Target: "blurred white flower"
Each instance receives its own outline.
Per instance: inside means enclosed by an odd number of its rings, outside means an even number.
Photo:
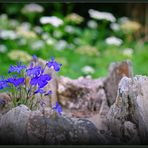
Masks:
[[[71,22],[75,24],[79,24],[83,22],[84,20],[85,19],[81,16],[75,13],[70,13],[72,14],[69,14],[65,17],[66,21]]]
[[[118,19],[118,22],[121,24],[125,23],[130,20],[129,19],[128,17],[127,17],[122,17]]]
[[[33,31],[31,31],[31,24],[27,22],[24,22],[21,24],[22,25],[16,28],[17,30],[17,32],[20,37],[31,38],[37,38],[37,34]]]
[[[32,44],[31,46],[32,50],[39,50],[39,49],[44,47],[45,44],[44,43],[42,40],[39,40],[33,43]]]
[[[99,53],[98,49],[94,46],[87,44],[89,45],[82,45],[78,47],[75,49],[76,53],[83,55],[92,56],[98,56],[99,54]]]
[[[51,17],[47,16],[45,16],[40,18],[40,23],[43,24],[50,24],[55,27],[59,27],[59,26],[63,25],[64,22],[62,22],[64,21],[59,18],[55,16],[49,16]]]
[[[93,20],[89,20],[87,23],[87,25],[89,28],[96,29],[98,26],[97,22]]]
[[[93,74],[95,71],[93,67],[86,65],[88,66],[84,66],[81,70],[84,74]]]
[[[0,30],[0,38],[8,40],[6,39],[9,39],[13,40],[17,38],[17,33],[11,30]]]
[[[122,40],[116,37],[112,36],[107,38],[106,37],[105,42],[109,45],[114,45],[119,46],[124,42]]]
[[[26,38],[20,38],[19,43],[19,45],[23,45],[27,44],[27,42]]]
[[[115,31],[119,31],[120,29],[120,27],[118,23],[111,23],[110,25],[111,29]]]
[[[56,41],[52,38],[48,38],[46,41],[47,44],[49,45],[53,45],[55,42]]]
[[[72,34],[74,33],[74,29],[75,29],[73,26],[69,25],[68,24],[65,28],[65,32]]]
[[[26,52],[21,50],[14,50],[14,49],[8,53],[8,57],[12,60],[15,60],[25,62],[30,61],[32,58],[33,57]]]
[[[36,39],[37,38],[37,34],[35,32],[31,31],[27,30],[29,31],[22,29],[24,28],[17,28],[17,35],[18,33],[19,37],[23,37],[29,39],[33,38]]]
[[[19,28],[24,31],[29,31],[31,28],[31,24],[28,22],[23,22]]]
[[[62,50],[66,48],[68,44],[67,43],[65,40],[61,40],[57,42],[54,47],[55,47],[56,50]]]
[[[35,26],[34,29],[35,32],[39,34],[41,34],[43,30],[42,29],[40,26]]]
[[[120,27],[123,32],[127,34],[129,33],[133,33],[139,31],[142,26],[139,22],[129,20],[129,21],[124,22],[126,23],[122,23]]]
[[[0,17],[0,19],[5,20],[9,19],[8,18],[8,15],[4,13],[5,14],[1,14]]]
[[[32,3],[33,4],[26,4],[22,9],[22,13],[40,13],[44,11],[44,9],[41,5]]]
[[[132,57],[133,51],[133,49],[131,48],[127,48],[123,50],[123,55],[124,55],[128,57]]]
[[[89,9],[89,11],[88,12],[91,18],[99,20],[106,20],[111,22],[115,22],[116,20],[117,19],[113,16],[114,15],[108,12],[101,12],[93,9]]]
[[[62,32],[57,30],[56,29],[53,33],[53,36],[56,38],[61,38],[62,34]]]
[[[14,28],[18,26],[19,24],[20,23],[16,20],[9,20],[9,23],[10,27],[14,27]]]
[[[49,39],[50,37],[48,33],[43,33],[42,35],[42,39],[45,40]]]
[[[7,51],[7,47],[4,45],[0,45],[0,53],[5,53]]]

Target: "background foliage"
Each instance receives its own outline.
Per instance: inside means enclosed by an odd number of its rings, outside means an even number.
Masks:
[[[37,56],[46,60],[49,60],[51,56],[55,56],[57,61],[63,64],[63,67],[59,74],[74,78],[82,76],[91,75],[94,79],[100,76],[104,76],[107,74],[109,63],[124,60],[131,60],[132,62],[135,74],[139,74],[148,75],[147,64],[148,66],[148,43],[145,39],[145,33],[143,29],[145,27],[143,22],[146,20],[144,16],[142,21],[134,18],[126,13],[125,4],[92,4],[57,3],[46,3],[34,5],[21,3],[19,4],[3,4],[0,6],[1,10],[0,21],[0,75],[7,75],[7,70],[10,64],[14,64],[20,60],[27,64],[29,61],[32,55],[36,54]],[[43,19],[44,15],[45,16],[50,18]],[[51,16],[55,17],[51,22]],[[115,20],[112,20],[114,16]]]

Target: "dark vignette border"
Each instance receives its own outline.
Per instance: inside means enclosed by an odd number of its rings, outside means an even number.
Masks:
[[[44,148],[42,147],[47,148],[74,148],[78,147],[83,148],[130,148],[128,147],[133,148],[148,148],[148,145],[0,145],[0,148],[27,148],[25,147],[30,148]]]
[[[33,2],[40,3],[56,3],[54,2],[60,3],[58,2],[63,3],[148,3],[148,0],[0,0],[0,3],[35,3]]]
[[[17,4],[22,3],[107,3],[105,4],[112,3],[139,3],[139,4],[143,3],[148,4],[148,0],[0,0],[0,3],[19,3]],[[47,148],[73,148],[77,147],[84,148],[130,148],[128,147],[135,148],[148,148],[148,145],[0,145],[0,148],[27,148],[25,147],[30,148],[44,148],[42,147]]]

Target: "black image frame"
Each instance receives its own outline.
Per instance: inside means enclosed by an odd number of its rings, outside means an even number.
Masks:
[[[132,3],[130,4],[134,3],[141,4],[143,3],[148,4],[148,0],[0,0],[0,4],[7,3],[11,4],[12,3],[22,4],[23,2],[23,4],[28,3],[107,3],[105,4],[112,3],[121,3],[119,4]],[[77,147],[86,148],[115,148],[113,147],[126,148],[130,147],[133,148],[140,148],[140,147],[144,148],[148,148],[148,145],[0,145],[0,148],[18,148],[16,147],[23,148],[38,148],[42,147],[47,148],[61,148],[59,147],[66,148],[64,147],[69,148],[73,148]]]

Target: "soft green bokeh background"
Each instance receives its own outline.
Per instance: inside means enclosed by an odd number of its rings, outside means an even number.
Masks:
[[[98,20],[90,17],[88,12],[83,16],[79,16],[79,10],[74,12],[78,14],[73,18],[71,14],[73,13],[74,4],[40,4],[44,10],[43,12],[36,12],[22,11],[26,4],[2,4],[1,6],[2,12],[0,16],[0,60],[0,75],[4,75],[7,76],[7,72],[10,64],[14,64],[18,61],[23,59],[26,64],[29,62],[29,58],[27,61],[26,59],[35,54],[39,57],[44,59],[49,60],[51,56],[54,56],[58,62],[63,64],[63,65],[59,74],[73,78],[76,78],[82,76],[90,75],[94,78],[97,78],[101,76],[107,76],[108,68],[111,62],[115,62],[125,60],[131,60],[133,65],[134,74],[148,75],[148,71],[147,67],[148,63],[148,42],[144,41],[142,37],[142,33],[140,29],[137,31],[132,31],[127,33],[127,29],[132,30],[132,26],[127,26],[126,30],[120,29],[116,31],[110,28],[111,22],[104,20]],[[55,27],[50,24],[41,24],[40,18],[44,16],[55,16],[59,18],[64,22],[60,27]],[[122,40],[122,44],[118,46],[116,45],[110,45],[105,42],[106,38],[110,37],[113,36]],[[119,21],[122,16],[118,16],[117,14],[113,14],[116,18],[116,23],[121,26]],[[88,24],[90,20],[97,24],[97,28],[95,25],[91,28]],[[101,11],[111,12],[111,8],[107,7],[108,8],[103,7]],[[125,55],[125,49],[130,48],[131,53]],[[81,70],[86,66],[91,67],[91,70]],[[17,53],[19,51],[24,51],[21,55]],[[8,38],[7,34],[12,37]],[[94,10],[100,11],[98,8]],[[9,30],[13,32],[5,32]],[[18,54],[19,57],[14,58]],[[16,51],[13,54],[12,51]],[[65,5],[66,7],[64,12]],[[142,29],[142,23],[141,26]]]

